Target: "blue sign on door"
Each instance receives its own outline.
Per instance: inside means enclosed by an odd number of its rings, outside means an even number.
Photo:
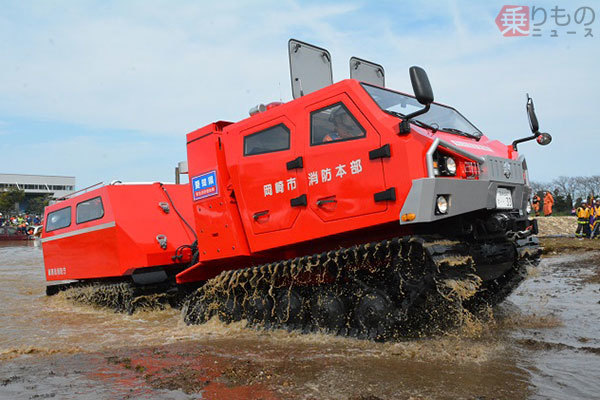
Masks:
[[[218,193],[217,176],[215,170],[209,172],[192,178],[192,185],[193,195],[194,201],[202,199],[219,194]]]

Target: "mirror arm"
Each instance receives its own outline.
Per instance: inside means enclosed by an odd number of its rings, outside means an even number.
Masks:
[[[410,119],[423,114],[429,111],[430,108],[430,104],[427,104],[424,108],[416,111],[410,114],[406,115],[403,119],[400,124],[399,133],[402,134],[406,134],[410,133]]]
[[[517,151],[517,144],[536,139],[537,137],[541,135],[542,134],[538,131],[531,136],[515,140],[512,143],[512,147],[514,151]]]

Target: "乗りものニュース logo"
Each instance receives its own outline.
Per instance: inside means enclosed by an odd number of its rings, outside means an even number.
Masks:
[[[568,8],[562,8],[557,5],[551,7],[546,7],[518,5],[504,5],[496,17],[495,22],[502,35],[506,37],[516,37],[520,36],[541,37],[543,36],[555,38],[565,36],[574,36],[578,35],[588,38],[594,38],[593,27],[596,12],[592,7],[586,6],[580,6]]]
[[[495,21],[503,36],[529,36],[529,6],[521,6],[505,5],[500,11]]]

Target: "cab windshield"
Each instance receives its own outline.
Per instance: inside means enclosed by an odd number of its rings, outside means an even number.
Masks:
[[[484,134],[479,130],[457,111],[453,108],[435,103],[432,103],[428,112],[411,119],[411,122],[420,125],[453,134],[470,137],[478,139]],[[367,92],[380,107],[383,110],[399,117],[403,117],[423,108],[423,106],[413,97],[389,90],[362,83],[362,85]]]

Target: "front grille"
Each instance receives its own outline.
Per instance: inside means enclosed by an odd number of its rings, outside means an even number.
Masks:
[[[466,163],[465,161],[465,175],[466,179],[479,179],[479,177],[481,173],[480,168],[478,163],[476,162],[467,161]]]
[[[522,162],[498,157],[489,156],[485,156],[485,162],[482,168],[482,178],[493,181],[518,184],[524,184],[524,178]],[[511,171],[509,177],[506,176],[505,171],[505,164],[508,163],[507,171]]]

